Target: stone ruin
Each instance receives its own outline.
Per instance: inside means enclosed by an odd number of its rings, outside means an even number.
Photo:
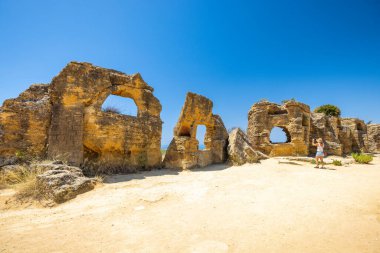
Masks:
[[[252,106],[248,114],[248,133],[249,139],[254,148],[268,155],[273,156],[296,155],[308,155],[308,150],[310,134],[310,107],[304,104],[291,101],[281,106],[270,102],[263,101]],[[270,138],[270,133],[274,126],[282,128],[286,135],[287,139],[286,143],[280,144],[271,143]]]
[[[19,154],[26,154],[36,157],[63,160],[74,166],[86,165],[101,170],[116,169],[124,172],[161,166],[161,136],[162,122],[160,118],[161,106],[159,101],[153,94],[153,88],[146,84],[139,74],[129,75],[113,70],[97,67],[87,63],[70,62],[53,80],[50,85],[41,84],[32,86],[17,98],[6,100],[0,110],[0,156],[4,159]],[[101,107],[106,98],[111,94],[133,99],[138,109],[137,117],[102,111]]]
[[[78,194],[91,190],[96,183],[96,179],[87,178],[84,174],[126,172],[132,172],[154,168],[189,169],[227,161],[232,165],[258,162],[271,156],[305,156],[315,153],[315,147],[311,145],[313,138],[324,138],[328,154],[343,155],[353,152],[380,152],[380,124],[365,124],[362,120],[351,118],[330,117],[320,113],[312,113],[307,105],[291,100],[282,105],[263,101],[253,105],[248,114],[248,129],[247,134],[237,127],[228,134],[221,117],[212,113],[213,102],[205,97],[192,93],[188,93],[177,123],[174,129],[174,136],[162,162],[161,147],[162,122],[160,117],[161,105],[159,101],[153,94],[153,88],[146,83],[139,74],[129,75],[113,70],[94,66],[88,63],[71,62],[48,84],[34,84],[16,98],[6,100],[0,108],[0,174],[11,173],[26,166],[30,169],[41,172],[36,178],[36,188],[52,201],[59,203],[72,199]],[[138,109],[136,117],[122,114],[111,110],[102,110],[102,104],[111,95],[133,99]],[[271,143],[270,134],[273,127],[281,127],[287,136],[287,143]],[[204,150],[200,150],[197,138],[197,128],[201,125],[206,127]],[[52,161],[40,162],[46,158]],[[22,163],[29,160],[27,165]]]
[[[166,168],[183,169],[190,169],[198,166],[203,167],[215,163],[222,163],[226,161],[227,157],[227,145],[228,133],[219,115],[212,114],[213,105],[212,101],[202,96],[192,93],[188,93],[177,123],[174,129],[174,137],[167,150],[164,160],[164,165]],[[198,125],[204,125],[206,128],[206,132],[204,142],[205,146],[204,150],[199,150],[199,143],[196,137]]]
[[[310,144],[313,138],[324,138],[328,154],[343,155],[353,152],[380,152],[380,124],[365,124],[362,120],[351,118],[330,117],[320,113],[313,113],[307,105],[291,100],[281,105],[264,101],[254,104],[249,111],[247,136],[242,130],[232,131],[229,136],[220,117],[212,113],[213,102],[204,97],[193,93],[188,93],[174,132],[174,136],[162,162],[161,147],[162,122],[160,118],[161,104],[153,94],[153,88],[146,83],[139,74],[129,75],[113,70],[94,66],[88,63],[71,62],[48,84],[35,84],[15,98],[6,100],[0,108],[0,166],[7,164],[6,160],[27,155],[35,158],[67,161],[68,165],[80,166],[92,172],[127,172],[162,167],[180,169],[187,169],[206,166],[215,163],[224,163],[227,159],[233,164],[242,164],[246,162],[256,162],[269,156],[304,156],[314,154],[316,148]],[[138,108],[137,117],[102,110],[101,106],[109,95],[114,95],[132,99]],[[271,143],[270,134],[273,127],[281,127],[286,134],[287,138],[286,143]],[[199,124],[206,126],[205,149],[201,151],[196,137]]]
[[[270,156],[300,156],[313,155],[316,151],[316,147],[312,145],[312,139],[321,138],[324,140],[326,153],[340,156],[356,152],[379,152],[380,128],[380,124],[372,124],[366,125],[362,120],[354,118],[344,118],[328,116],[322,113],[316,113],[310,112],[310,107],[302,103],[291,100],[281,105],[266,101],[262,101],[253,105],[249,111],[248,116],[248,136],[250,142],[254,148]],[[285,132],[287,139],[285,143],[272,143],[270,140],[270,133],[274,127],[280,127]]]

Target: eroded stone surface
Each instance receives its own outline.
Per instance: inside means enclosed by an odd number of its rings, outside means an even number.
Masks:
[[[16,154],[21,157],[25,154],[35,157],[42,157],[45,155],[47,142],[47,134],[50,123],[51,107],[49,95],[48,93],[49,85],[43,84],[34,84],[15,99],[9,99],[4,101],[3,105],[0,109],[0,152],[1,160],[12,160]]]
[[[368,125],[367,126],[367,132],[366,147],[368,151],[369,152],[376,153],[380,153],[380,124],[370,124]]]
[[[254,149],[249,141],[248,137],[240,128],[236,128],[229,133],[228,144],[228,161],[233,165],[242,165],[246,163],[255,163],[259,162],[259,160],[268,158],[268,156],[259,151]]]
[[[164,166],[168,168],[179,169],[190,169],[198,166],[203,167],[215,163],[222,163],[226,161],[227,157],[226,149],[228,134],[221,118],[217,115],[212,114],[212,101],[200,95],[192,93],[188,93],[178,121],[174,129],[174,137],[169,146],[164,159]],[[204,139],[205,149],[203,150],[199,150],[199,144],[196,138],[197,126],[203,124],[206,128],[205,141]]]
[[[45,171],[43,174],[37,176],[37,182],[36,186],[41,195],[48,199],[50,199],[57,203],[61,203],[74,198],[79,194],[89,191],[93,189],[95,184],[91,179],[84,176],[80,168],[64,165],[40,165],[44,168],[51,167],[50,170]]]

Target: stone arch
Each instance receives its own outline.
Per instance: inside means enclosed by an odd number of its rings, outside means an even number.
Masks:
[[[59,155],[65,154],[71,164],[80,165],[85,162],[91,162],[98,171],[100,166],[105,164],[104,169],[111,169],[125,172],[154,167],[159,167],[161,163],[161,136],[162,122],[160,118],[161,106],[158,100],[153,94],[153,89],[142,78],[140,74],[128,75],[114,70],[97,67],[87,63],[70,62],[51,83],[52,121],[49,133],[49,145],[48,155],[53,158]],[[131,99],[135,102],[137,109],[137,117],[102,112],[101,106],[110,94]]]

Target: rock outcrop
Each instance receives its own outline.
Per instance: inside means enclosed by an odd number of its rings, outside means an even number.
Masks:
[[[346,133],[347,136],[346,145],[350,145],[351,133],[348,129],[344,129],[344,131],[340,134],[342,128],[340,118],[331,116],[329,117],[322,113],[311,113],[311,125],[310,132],[309,149],[309,153],[315,154],[316,150],[316,147],[312,145],[312,139],[322,138],[324,142],[325,146],[325,150],[328,154],[341,156],[343,154],[344,148],[339,139],[343,138],[342,134]]]
[[[117,71],[94,66],[88,63],[71,62],[53,79],[50,85],[33,85],[16,99],[6,100],[0,110],[0,160],[5,161],[17,153],[30,155],[43,158],[57,159],[67,161],[70,165],[80,166],[84,165],[92,170],[111,171],[111,172],[120,171],[124,172],[148,169],[161,166],[161,136],[162,122],[160,118],[161,104],[153,94],[153,88],[146,84],[140,74],[128,75]],[[138,109],[137,117],[102,111],[101,106],[110,94],[133,99]]]
[[[342,118],[341,121],[342,126],[350,129],[351,141],[351,152],[366,152],[368,151],[365,145],[365,142],[367,138],[367,125],[363,122],[365,121],[355,118]],[[343,139],[340,140],[343,142]]]
[[[164,159],[164,166],[168,168],[179,169],[190,169],[198,166],[203,167],[215,163],[222,163],[226,161],[227,157],[226,149],[227,145],[228,134],[221,118],[217,115],[212,114],[212,109],[213,105],[212,101],[202,96],[192,93],[188,93],[178,121],[174,129],[174,137],[169,146]],[[205,141],[204,139],[205,149],[203,150],[199,150],[199,144],[196,138],[197,128],[200,124],[206,127]]]
[[[84,193],[93,189],[95,184],[91,179],[84,176],[80,168],[64,165],[52,165],[38,165],[41,167],[46,167],[50,168],[42,174],[37,176],[36,186],[41,196],[43,196],[47,199],[52,200],[57,203],[62,203],[69,200],[74,198],[78,195]]]
[[[248,137],[253,147],[258,150],[270,156],[283,156],[308,155],[310,127],[310,109],[307,105],[294,101],[290,101],[282,105],[279,105],[265,101],[261,101],[253,105],[249,111],[248,116]],[[279,144],[270,142],[270,133],[273,127],[281,127],[286,134],[287,138],[286,143]]]
[[[263,159],[267,159],[268,156],[259,151],[255,150],[249,141],[248,136],[239,128],[235,128],[229,133],[228,144],[228,162],[233,165],[242,165],[246,163],[256,163]]]
[[[367,136],[365,144],[367,151],[373,153],[380,153],[380,124],[368,124],[367,127]]]

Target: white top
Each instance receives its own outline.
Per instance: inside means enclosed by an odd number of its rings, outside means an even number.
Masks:
[[[319,144],[318,142],[317,147],[317,151],[319,152],[323,152],[323,144]]]

